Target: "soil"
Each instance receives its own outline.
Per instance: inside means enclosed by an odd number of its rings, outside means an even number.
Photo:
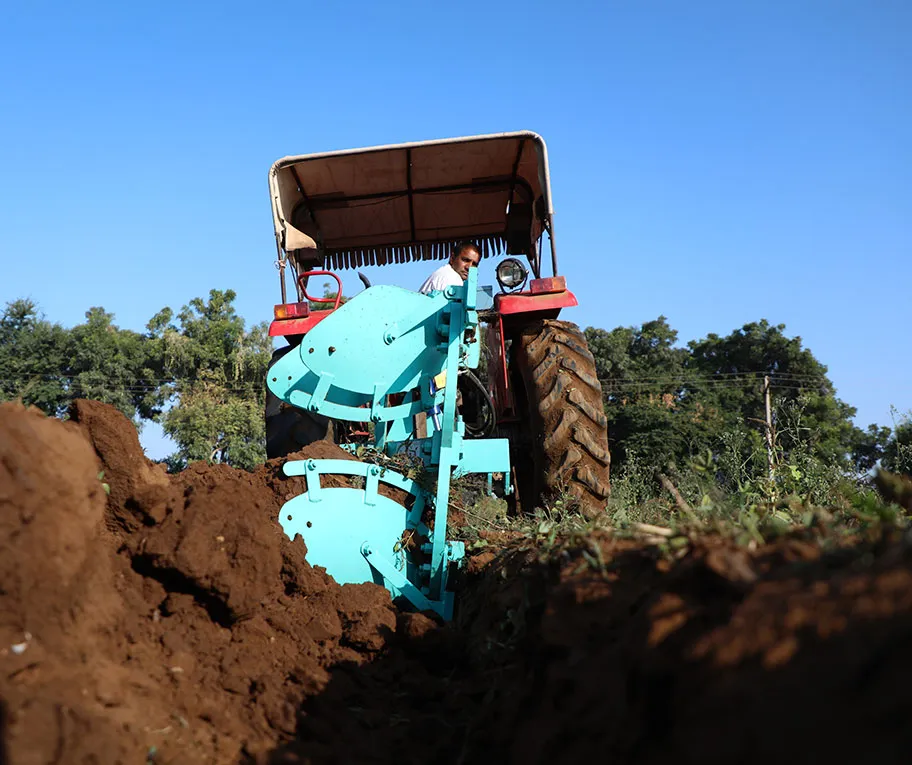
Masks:
[[[304,542],[287,540],[276,521],[281,503],[304,490],[304,478],[284,478],[278,459],[252,473],[200,463],[175,476],[145,458],[132,424],[111,407],[83,400],[63,423],[16,404],[0,404],[0,763],[63,763],[606,762],[615,763],[906,762],[911,743],[912,539],[898,534],[825,551],[814,539],[795,537],[752,551],[709,537],[670,557],[651,547],[602,535],[575,546],[546,548],[504,535],[471,560],[453,624],[394,609],[385,589],[371,584],[342,586],[306,563]],[[347,458],[332,444],[318,442],[294,457]]]

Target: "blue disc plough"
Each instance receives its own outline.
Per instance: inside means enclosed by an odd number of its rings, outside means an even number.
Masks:
[[[289,461],[282,468],[287,476],[306,476],[307,492],[284,503],[278,519],[289,538],[303,537],[310,565],[321,566],[341,584],[372,582],[386,586],[394,598],[403,598],[419,611],[432,610],[447,620],[452,618],[454,598],[446,583],[452,567],[461,565],[465,554],[463,543],[446,539],[447,515],[452,477],[473,473],[492,474],[503,473],[505,493],[511,493],[509,450],[507,439],[465,439],[465,426],[457,410],[457,381],[460,370],[477,368],[480,353],[477,306],[477,270],[472,268],[464,285],[425,295],[392,286],[371,286],[335,310],[305,335],[300,345],[272,366],[267,383],[272,393],[292,406],[338,420],[372,423],[374,448],[391,458],[406,452],[423,463],[425,476],[435,480],[419,482],[380,464],[348,460],[316,459]],[[360,488],[329,486],[323,476],[352,476]],[[424,430],[415,426],[420,415],[426,415]],[[404,504],[389,497],[408,497]],[[380,491],[383,483],[395,491]]]

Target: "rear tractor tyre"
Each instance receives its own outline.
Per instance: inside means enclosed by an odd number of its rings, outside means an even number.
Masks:
[[[515,344],[515,361],[523,381],[528,403],[533,464],[532,493],[542,503],[550,503],[567,494],[576,501],[582,513],[591,518],[604,511],[609,494],[609,474],[610,460],[606,418],[604,411],[601,386],[597,377],[594,358],[590,352],[583,332],[573,323],[555,320],[543,320],[523,329]]]
[[[267,386],[265,412],[266,447],[267,459],[280,458],[295,452],[316,441],[323,440],[333,441],[333,422],[329,418],[293,407],[275,396]],[[292,345],[274,351],[269,365],[269,369],[286,354],[295,349]]]

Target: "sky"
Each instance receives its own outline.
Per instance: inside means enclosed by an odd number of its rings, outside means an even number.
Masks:
[[[160,307],[178,307],[214,288],[236,290],[238,311],[250,324],[269,319],[280,292],[266,178],[271,163],[281,156],[408,141],[526,129],[540,133],[548,144],[560,268],[580,303],[561,318],[608,329],[666,316],[683,343],[765,318],[801,339],[826,366],[840,398],[858,408],[856,424],[892,424],[890,408],[912,409],[912,45],[912,2],[905,0],[618,0],[554,3],[431,2],[215,3],[48,3],[37,0],[3,7],[0,35],[0,305],[23,296],[35,300],[49,319],[72,327],[96,304],[115,314],[117,325],[139,331]],[[373,281],[417,288],[431,267],[415,265],[363,269]],[[142,437],[152,457],[165,448],[152,427]],[[347,293],[361,289],[352,271],[343,273]],[[483,262],[480,282],[493,283],[493,265]]]

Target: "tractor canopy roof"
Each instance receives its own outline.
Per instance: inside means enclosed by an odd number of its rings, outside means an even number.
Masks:
[[[269,171],[269,185],[280,261],[290,260],[296,271],[321,266],[339,269],[446,258],[456,242],[467,239],[478,243],[483,257],[506,253],[526,255],[538,274],[542,231],[551,231],[552,207],[545,141],[534,132],[523,131],[285,157],[275,162]]]

